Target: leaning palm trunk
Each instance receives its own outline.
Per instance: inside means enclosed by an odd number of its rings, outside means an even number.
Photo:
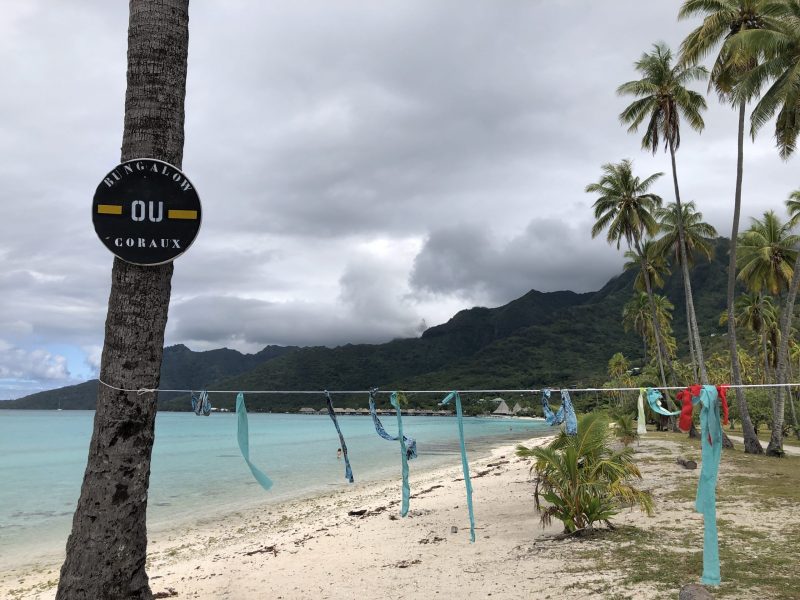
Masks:
[[[783,430],[786,393],[791,391],[787,386],[789,370],[788,363],[788,348],[790,331],[794,309],[794,305],[800,281],[800,254],[798,254],[794,266],[794,271],[789,290],[783,305],[780,318],[780,330],[781,336],[778,346],[777,382],[779,386],[774,410],[771,437],[766,451],[768,455],[778,456],[783,455]]]
[[[708,384],[708,378],[704,362],[704,356],[694,310],[691,282],[689,275],[682,211],[677,174],[674,145],[671,139],[669,145],[676,202],[676,221],[678,232],[678,240],[680,259],[682,266],[687,307],[690,335],[693,339],[695,354],[701,382],[703,384]]]
[[[689,274],[687,266],[683,262],[681,270],[684,286],[686,309],[686,313],[688,336],[688,340],[693,374],[696,382],[698,376],[698,369],[697,352],[694,338],[692,322],[692,310],[690,310],[691,302]]]
[[[692,371],[694,380],[697,381],[698,377],[697,364],[693,338],[688,307],[688,296],[685,301],[686,303],[687,335]],[[683,290],[686,291],[685,285]]]
[[[652,321],[656,355],[662,381],[662,385],[666,388],[667,384],[664,367],[664,358],[666,354],[662,340],[659,321],[649,276],[647,271],[645,258],[640,245],[638,238],[634,241],[641,260],[641,266],[650,308]]]
[[[88,461],[56,595],[59,600],[111,598],[148,599],[153,598],[145,568],[147,539],[146,512],[157,393],[123,392],[100,384]],[[122,161],[144,156],[161,159],[180,168],[182,162],[185,88],[188,40],[188,0],[131,0],[128,39],[128,64]],[[121,389],[155,388],[159,385],[164,336],[171,288],[172,263],[155,267],[135,266],[115,257],[99,379]]]
[[[727,321],[732,377],[735,388],[744,441],[745,452],[753,454],[763,454],[763,449],[755,431],[750,417],[742,382],[741,368],[739,360],[735,325],[734,302],[736,275],[736,257],[741,204],[743,169],[743,152],[744,128],[746,105],[742,101],[739,108],[737,160],[737,171],[735,193],[734,211],[730,244],[727,291]]]

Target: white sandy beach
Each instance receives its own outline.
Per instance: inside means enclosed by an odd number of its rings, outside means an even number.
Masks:
[[[472,463],[477,541],[471,545],[464,486],[457,456],[450,467],[415,475],[412,467],[410,512],[406,518],[399,518],[399,480],[357,485],[320,496],[242,513],[188,530],[152,532],[148,568],[153,592],[164,597],[241,600],[264,598],[292,599],[467,598],[517,599],[522,598],[677,598],[677,590],[668,593],[643,583],[634,588],[615,584],[618,574],[612,569],[597,569],[575,560],[575,549],[595,546],[608,553],[626,551],[600,539],[586,542],[550,539],[561,531],[560,522],[542,530],[533,502],[533,491],[528,462],[514,456],[513,446],[503,446]],[[662,532],[667,536],[702,535],[702,517],[693,511],[692,501],[670,498],[667,493],[679,485],[693,485],[699,472],[670,467],[680,450],[670,441],[644,440],[637,450],[645,479],[642,486],[654,492],[657,509],[655,518],[625,510],[614,522]],[[53,599],[59,564],[0,575],[0,598]],[[720,505],[720,518],[746,522],[753,507],[734,503]],[[363,516],[348,516],[353,510],[367,510]],[[699,576],[687,574],[686,583],[696,582]],[[548,438],[536,438],[529,443],[544,444]]]

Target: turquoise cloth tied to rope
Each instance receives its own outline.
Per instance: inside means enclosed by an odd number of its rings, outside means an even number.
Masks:
[[[720,413],[720,404],[717,389],[710,385],[704,385],[697,400],[693,398],[693,403],[701,402],[700,412],[702,461],[695,506],[697,511],[703,514],[704,525],[703,570],[701,582],[706,585],[719,585],[721,581],[716,516],[716,488],[722,449],[722,429]]]
[[[392,436],[386,432],[376,412],[374,396],[375,390],[371,390],[369,396],[369,408],[376,431],[381,438],[390,441],[398,441],[401,435],[406,447],[406,456],[409,460],[417,457],[416,440],[402,434],[402,427],[399,427],[400,433],[396,436]],[[392,392],[390,399],[391,404],[399,411],[399,407],[395,403],[397,400],[397,392]],[[401,415],[398,411],[398,417]]]
[[[396,410],[398,425],[398,436],[394,437],[386,432],[376,412],[374,397],[375,390],[371,390],[369,394],[369,408],[374,424],[376,431],[380,437],[389,441],[400,441],[402,473],[402,493],[401,516],[405,517],[408,514],[410,494],[408,460],[412,459],[417,457],[416,442],[413,438],[409,438],[403,434],[401,410],[397,396],[397,392],[392,392],[390,399],[390,403]]]
[[[554,414],[550,408],[548,401],[551,394],[551,389],[543,389],[542,404],[544,417],[548,424],[553,425],[559,425],[565,422],[565,430],[568,435],[577,435],[577,418],[573,408],[568,390],[561,390],[562,404],[557,413]]]
[[[665,409],[659,403],[662,397],[661,391],[651,388],[647,388],[647,398],[650,408],[656,413],[665,416],[677,416],[681,414],[680,410],[672,412]]]
[[[463,416],[461,400],[457,391],[453,391],[447,395],[440,405],[447,405],[451,400],[455,400],[457,419],[458,424],[462,466],[467,496],[467,502],[470,525],[470,542],[475,543],[475,531],[474,516],[472,498],[472,486],[470,477],[465,445],[463,427]]]
[[[238,444],[242,455],[250,470],[253,476],[263,489],[268,490],[272,487],[272,482],[269,477],[260,470],[251,462],[249,452],[249,429],[247,412],[243,394],[241,392],[237,394],[236,405],[236,411],[238,424],[237,431]]]
[[[325,389],[326,402],[329,416],[333,422],[339,437],[341,448],[345,463],[345,477],[349,483],[354,483],[354,478],[348,456],[348,452],[347,447],[336,417],[330,393]]]
[[[396,410],[398,425],[398,435],[401,451],[402,475],[402,493],[401,516],[405,517],[408,514],[410,494],[410,487],[408,479],[409,474],[408,463],[408,457],[412,458],[416,456],[416,441],[410,440],[411,443],[410,450],[406,443],[407,438],[403,434],[401,410],[397,396],[397,392],[392,392],[390,398],[390,402]],[[413,456],[409,455],[413,452]]]

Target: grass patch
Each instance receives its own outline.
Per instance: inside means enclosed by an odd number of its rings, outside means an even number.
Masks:
[[[696,482],[690,482],[692,483],[682,484],[667,493],[663,494],[663,497],[669,500],[681,502],[681,501],[694,502],[696,498],[697,486]]]
[[[668,534],[626,526],[608,532],[589,545],[576,547],[574,554],[585,567],[587,561],[592,563],[592,570],[616,573],[615,580],[631,590],[643,585],[652,586],[666,598],[674,598],[680,588],[687,583],[698,581],[702,570],[702,530]],[[797,599],[797,560],[793,551],[800,543],[800,527],[789,529],[777,536],[734,524],[730,521],[720,520],[720,557],[723,583],[714,593],[715,598],[769,598],[775,600]]]
[[[797,599],[800,586],[800,560],[796,549],[800,547],[800,525],[795,514],[785,512],[786,506],[800,506],[800,458],[790,456],[780,459],[745,454],[740,443],[735,450],[726,450],[722,456],[718,503],[745,504],[750,514],[745,522],[718,517],[722,585],[712,592],[715,598],[768,598],[776,600]],[[685,511],[694,513],[697,477],[677,482],[677,488],[660,494],[659,498],[689,503],[674,514],[676,525],[650,529],[622,526],[613,531],[601,532],[581,542],[576,541],[571,550],[583,572],[590,570],[611,575],[619,585],[613,588],[614,593],[636,595],[637,588],[650,587],[659,597],[674,598],[681,587],[687,583],[699,581],[702,571],[703,525],[685,529],[678,525]],[[636,461],[645,464],[663,463],[666,472],[669,460],[661,457],[668,455],[699,459],[699,440],[691,440],[686,435],[667,432],[648,432],[640,448],[652,455]],[[655,444],[648,446],[648,440],[672,442],[677,445],[670,450]]]

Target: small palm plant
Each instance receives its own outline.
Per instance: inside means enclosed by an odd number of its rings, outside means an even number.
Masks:
[[[619,414],[615,419],[615,435],[623,445],[627,447],[639,439],[639,435],[637,431],[637,427],[631,414]]]
[[[649,515],[653,515],[653,499],[649,491],[640,490],[632,485],[632,480],[641,479],[641,473],[633,461],[633,449],[627,447],[619,451],[611,449],[611,436],[607,420],[596,413],[590,413],[580,417],[577,436],[568,436],[562,432],[557,438],[546,447],[529,449],[523,446],[518,446],[516,455],[536,459],[531,468],[536,474],[535,485],[535,507],[541,514],[542,527],[549,525],[554,517],[563,522],[565,533],[572,534],[592,530],[595,523],[601,522],[613,529],[610,519],[626,506],[637,506]],[[542,500],[548,503],[542,507]]]

